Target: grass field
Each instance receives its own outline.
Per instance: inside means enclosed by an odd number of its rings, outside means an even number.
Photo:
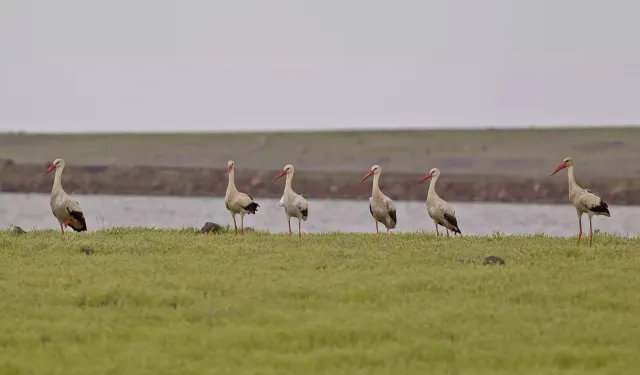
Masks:
[[[449,174],[548,176],[565,156],[575,157],[578,176],[627,177],[639,177],[640,171],[637,162],[637,151],[640,147],[640,127],[621,128],[490,130],[377,131],[272,133],[200,134],[63,134],[56,135],[0,134],[2,157],[14,159],[17,163],[45,163],[59,157],[72,164],[97,165],[111,164],[130,165],[215,167],[224,168],[229,159],[235,160],[239,169],[258,169],[277,170],[290,163],[294,164],[298,170],[343,172],[366,171],[374,164],[381,164],[385,169],[399,172],[424,173],[435,166]]]
[[[575,245],[575,238],[525,237],[461,237],[437,241],[432,234],[394,234],[391,246],[378,248],[372,234],[328,234],[303,236],[303,244],[289,244],[286,236],[255,232],[236,237],[232,234],[197,235],[189,230],[115,229],[89,233],[70,233],[63,243],[57,231],[38,231],[20,235],[0,231],[0,327],[0,374],[16,374],[414,374],[634,374],[640,365],[640,276],[639,239],[597,235],[593,248]],[[502,256],[507,264],[490,266],[458,262],[459,258],[481,258],[486,255]],[[90,255],[80,252],[82,246],[95,251]]]

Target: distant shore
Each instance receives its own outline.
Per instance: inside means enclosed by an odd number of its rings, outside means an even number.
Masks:
[[[572,156],[576,162],[576,177],[580,185],[597,193],[611,204],[640,204],[639,127],[568,129],[373,131],[208,134],[0,134],[0,192],[50,192],[53,177],[41,175],[55,158],[62,158],[67,162],[62,184],[69,193],[195,196],[223,196],[227,186],[226,164],[230,158],[236,162],[236,183],[239,188],[255,196],[280,198],[284,182],[270,183],[285,164],[295,164],[296,172],[293,184],[296,191],[309,198],[364,199],[370,197],[371,183],[357,183],[374,163],[382,166],[381,186],[387,195],[397,200],[425,200],[427,186],[416,182],[435,166],[443,172],[438,184],[439,195],[450,201],[520,202],[539,203],[567,203],[567,179],[565,170],[553,177],[549,176],[564,157]]]
[[[66,192],[80,194],[144,195],[163,196],[224,196],[227,184],[227,169],[194,167],[106,166],[71,166],[65,169],[63,184]],[[524,177],[494,176],[452,176],[442,176],[438,183],[438,190],[441,196],[450,201],[518,202],[523,203],[567,203],[567,176],[539,179]],[[335,199],[367,199],[371,192],[371,182],[358,183],[364,173],[348,172],[302,172],[296,172],[293,186],[295,190],[308,198]],[[5,160],[0,163],[0,190],[4,192],[28,192],[49,193],[52,185],[52,176],[42,176],[48,164],[18,164]],[[640,205],[640,179],[622,179],[582,178],[579,182],[599,194],[611,204]],[[387,172],[380,179],[381,186],[387,195],[397,200],[425,200],[428,183],[417,185],[423,175]],[[257,197],[279,198],[282,194],[283,182],[271,183],[272,179],[280,170],[254,171],[243,169],[236,172],[236,184],[239,189]]]

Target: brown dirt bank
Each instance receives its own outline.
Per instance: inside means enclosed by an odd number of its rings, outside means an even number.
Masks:
[[[226,170],[200,167],[105,166],[83,166],[71,165],[66,168],[63,181],[66,192],[80,194],[114,194],[190,196],[224,196],[227,180]],[[515,176],[477,176],[443,175],[437,184],[442,197],[451,201],[464,201],[562,203],[567,202],[567,189],[566,172],[557,176],[534,178]],[[370,196],[371,182],[359,184],[359,179],[367,172],[309,172],[301,171],[296,173],[294,189],[308,198],[366,199]],[[32,164],[16,164],[9,160],[2,160],[0,164],[0,192],[34,192],[49,193],[53,176],[41,176],[50,163]],[[579,183],[598,193],[611,204],[624,205],[640,205],[640,179],[625,179],[579,178]],[[260,197],[280,198],[284,182],[280,180],[274,184],[270,181],[280,170],[254,171],[239,168],[236,175],[238,188],[253,195],[258,201]],[[427,186],[417,184],[422,174],[385,172],[381,179],[381,186],[387,195],[397,200],[425,200]]]

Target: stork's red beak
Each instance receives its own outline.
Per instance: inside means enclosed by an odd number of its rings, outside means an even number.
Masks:
[[[374,174],[374,171],[372,170],[370,171],[362,178],[360,182],[363,182],[364,181],[369,177]]]
[[[56,165],[54,164],[52,164],[48,169],[47,171],[42,174],[45,175],[54,170],[55,168],[56,170]]]
[[[286,170],[284,170],[280,172],[280,174],[275,177],[272,182],[274,182],[283,176],[287,174]]]
[[[422,180],[418,182],[418,184],[422,183],[432,177],[432,174],[430,173],[426,175]]]
[[[552,176],[554,175],[561,170],[565,168],[566,168],[566,167],[565,163],[561,163],[555,170],[551,175]]]

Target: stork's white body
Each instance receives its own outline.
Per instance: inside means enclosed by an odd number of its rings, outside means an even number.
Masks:
[[[64,190],[61,183],[61,178],[65,165],[63,159],[56,159],[47,172],[47,173],[55,169],[55,175],[50,198],[50,205],[53,215],[59,222],[62,234],[62,239],[64,239],[64,228],[70,226],[74,231],[78,232],[87,230],[85,217],[79,203],[71,198]]]
[[[575,206],[579,222],[578,245],[582,235],[582,215],[586,213],[588,215],[590,228],[590,245],[591,247],[593,238],[592,219],[593,216],[603,216],[610,217],[610,212],[608,208],[608,204],[598,196],[587,189],[584,189],[579,186],[575,180],[574,173],[574,162],[572,158],[568,157],[563,160],[563,161],[552,174],[553,175],[562,169],[567,168],[568,170],[568,183],[569,201]]]
[[[381,167],[377,165],[374,165],[371,170],[361,181],[363,181],[373,174],[372,195],[369,199],[369,209],[371,214],[375,221],[377,237],[379,241],[379,234],[378,223],[382,223],[387,228],[387,243],[389,243],[390,230],[396,228],[397,222],[396,208],[392,200],[384,194],[382,192],[379,187],[379,180],[381,172]]]
[[[286,174],[286,179],[284,191],[282,198],[280,199],[279,206],[284,208],[285,214],[287,218],[290,238],[292,234],[290,219],[293,217],[298,219],[299,235],[299,239],[301,239],[301,221],[306,221],[308,217],[308,203],[305,198],[293,191],[292,186],[292,181],[294,174],[294,169],[292,165],[286,165],[283,170],[282,173],[275,178],[274,181]]]
[[[591,210],[601,205],[603,200],[589,190],[581,188],[575,181],[573,178],[571,168],[569,173],[571,177],[569,179],[569,200],[575,207],[579,216],[586,213],[590,216],[598,215],[611,216],[607,213],[595,212]]]
[[[455,211],[450,204],[438,196],[435,187],[440,174],[439,169],[433,168],[429,174],[422,180],[424,181],[429,178],[431,179],[427,195],[427,199],[426,203],[427,207],[427,212],[434,222],[437,236],[439,236],[438,224],[446,228],[447,238],[449,235],[449,230],[461,234],[457,221]]]
[[[378,222],[383,224],[387,229],[395,229],[397,222],[395,205],[391,199],[385,195],[378,189],[377,192],[372,192],[372,195],[369,199],[369,204],[370,212],[376,223],[376,229],[378,224]]]
[[[225,206],[231,213],[234,224],[235,231],[237,235],[236,215],[240,215],[241,221],[241,232],[244,233],[244,228],[243,219],[246,214],[255,214],[259,206],[250,195],[238,191],[234,183],[235,166],[233,161],[228,161],[228,170],[229,178],[225,196]]]

